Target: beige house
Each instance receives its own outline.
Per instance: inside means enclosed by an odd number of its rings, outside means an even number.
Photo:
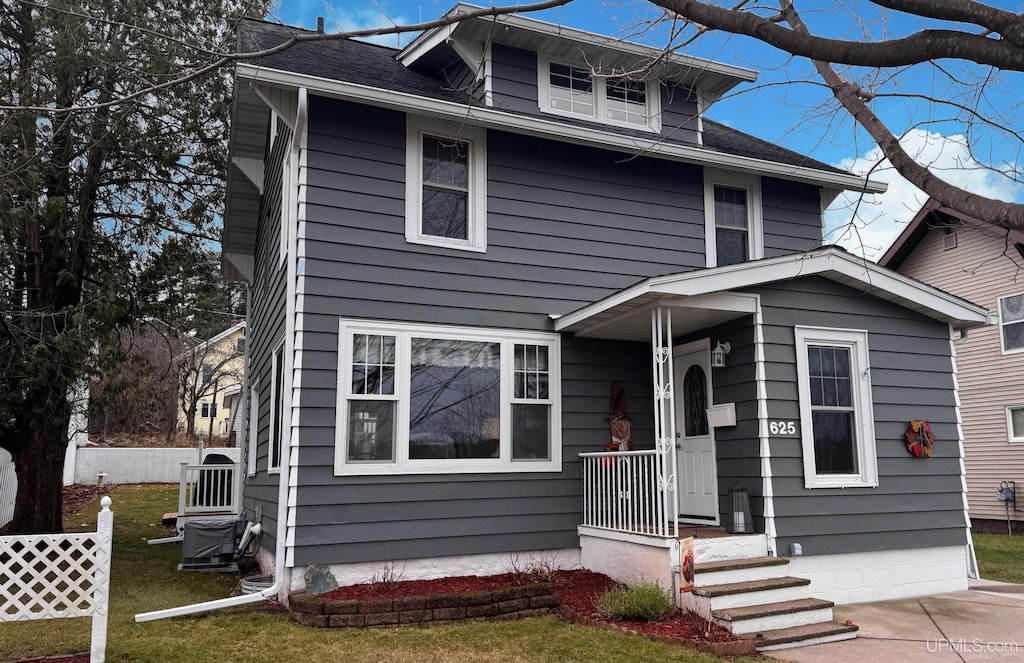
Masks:
[[[245,415],[245,403],[241,396],[245,362],[246,324],[243,320],[198,346],[182,357],[182,371],[178,394],[179,402],[178,425],[180,429],[187,429],[189,407],[194,404],[195,409],[194,432],[205,437],[223,438],[235,433],[237,438],[244,429]]]
[[[1003,482],[1015,482],[1016,487],[1024,492],[1024,232],[999,228],[958,213],[930,199],[880,260],[879,264],[988,308],[994,324],[975,330],[955,343],[957,373],[965,449],[965,462],[970,517],[976,531],[1007,531],[1007,517],[1022,524],[1013,526],[1014,532],[1024,525],[1024,493],[1017,498],[1016,504],[996,499]]]

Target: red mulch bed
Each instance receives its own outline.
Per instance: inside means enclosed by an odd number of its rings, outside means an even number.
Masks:
[[[600,596],[619,584],[606,575],[582,569],[554,572],[549,579],[562,604],[569,607],[582,616],[611,623],[642,634],[714,642],[729,642],[739,639],[726,630],[690,613],[677,612],[667,619],[655,622],[607,619],[598,613],[595,605]],[[321,596],[329,600],[354,600],[386,597],[395,598],[445,593],[461,594],[479,591],[488,591],[545,580],[528,574],[508,574],[492,576],[462,576],[428,580],[417,580],[383,583],[372,583],[342,587]]]
[[[100,496],[107,494],[110,490],[110,486],[106,485],[99,486],[95,485],[77,484],[69,486],[65,486],[62,491],[63,503],[62,512],[65,516],[74,514],[80,511],[86,504]]]

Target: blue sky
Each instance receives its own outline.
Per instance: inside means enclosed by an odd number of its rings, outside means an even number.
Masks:
[[[708,33],[686,46],[681,52],[758,70],[758,83],[739,87],[732,95],[716,104],[708,114],[715,120],[826,162],[863,174],[874,168],[871,177],[890,182],[890,192],[859,201],[847,195],[837,200],[827,214],[828,239],[871,257],[878,257],[927,198],[884,165],[878,168],[879,150],[844,113],[832,113],[831,94],[818,83],[807,60],[790,59],[753,39]],[[906,133],[903,146],[934,170],[957,185],[998,199],[1024,201],[1024,188],[979,165],[1016,166],[1020,144],[982,128],[973,127],[968,151],[964,125],[950,120],[950,107],[929,107],[904,99],[879,99],[873,107],[897,134]],[[283,0],[269,18],[292,25],[314,28],[318,16],[325,16],[327,30],[340,31],[412,23],[438,17],[455,3],[406,0]],[[655,7],[641,0],[575,0],[566,6],[531,15],[542,20],[662,47],[668,36],[663,24],[648,29]],[[947,74],[969,83],[988,73],[945,61],[944,73],[925,65],[902,72],[900,78],[880,89],[944,96],[961,95],[956,100],[980,105],[991,115],[1013,113],[1024,91],[1022,75],[1014,74],[999,85],[988,85],[981,96],[975,89],[951,86]],[[815,33],[854,40],[864,34],[905,35],[922,27],[918,19],[881,11],[864,0],[837,3],[824,0],[805,0],[797,5]],[[390,46],[407,44],[411,36],[390,36],[375,40]],[[1007,0],[994,2],[1019,12],[1019,6]],[[1018,114],[1005,121],[1012,125],[1022,121]]]

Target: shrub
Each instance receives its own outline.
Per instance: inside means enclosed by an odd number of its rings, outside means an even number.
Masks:
[[[603,615],[610,618],[650,621],[665,617],[672,613],[675,607],[672,596],[658,584],[653,582],[645,582],[632,587],[613,589],[601,596],[597,603],[597,609]]]

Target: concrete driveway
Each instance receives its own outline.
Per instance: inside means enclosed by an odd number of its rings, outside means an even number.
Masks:
[[[835,621],[851,620],[860,627],[857,639],[806,647],[772,651],[771,655],[787,661],[802,663],[881,663],[896,662],[959,663],[1024,661],[1024,585],[981,580],[971,582],[969,591],[892,601],[841,606],[834,608]]]

